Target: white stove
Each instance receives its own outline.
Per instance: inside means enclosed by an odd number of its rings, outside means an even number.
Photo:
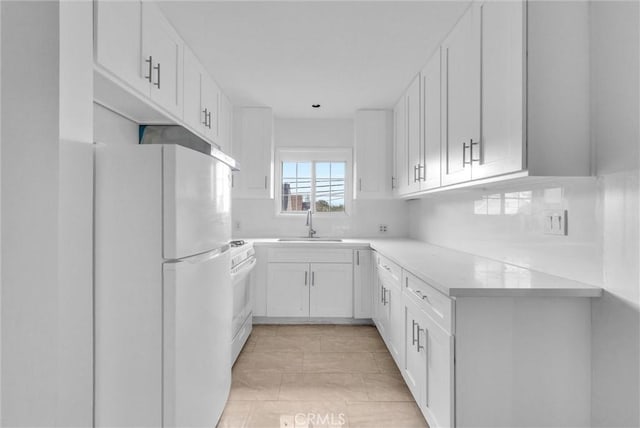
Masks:
[[[251,287],[250,274],[256,264],[255,252],[252,243],[241,240],[230,241],[231,251],[231,282],[233,290],[232,347],[231,361],[234,363],[247,340],[252,330],[252,292]]]

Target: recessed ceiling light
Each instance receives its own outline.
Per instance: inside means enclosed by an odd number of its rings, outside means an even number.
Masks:
[[[312,107],[315,108],[320,108],[320,104],[313,104]]]

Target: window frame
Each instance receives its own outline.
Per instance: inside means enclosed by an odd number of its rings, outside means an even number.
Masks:
[[[352,166],[353,152],[351,148],[285,148],[276,148],[275,165],[275,214],[279,217],[298,217],[306,215],[306,211],[290,212],[285,212],[281,211],[282,205],[282,162],[311,162],[312,166],[311,170],[312,176],[311,205],[313,209],[314,216],[327,217],[350,216],[353,198],[352,179],[353,164]],[[344,205],[344,211],[330,212],[319,212],[315,210],[315,162],[345,162]]]

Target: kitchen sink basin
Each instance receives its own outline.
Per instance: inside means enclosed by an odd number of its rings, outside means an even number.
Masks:
[[[281,242],[340,242],[344,241],[342,239],[326,238],[315,238],[301,237],[299,238],[279,238],[278,241]]]

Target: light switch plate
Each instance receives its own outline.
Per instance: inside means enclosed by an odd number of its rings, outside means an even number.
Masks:
[[[568,210],[544,210],[543,217],[543,230],[545,234],[566,236],[568,233]]]

